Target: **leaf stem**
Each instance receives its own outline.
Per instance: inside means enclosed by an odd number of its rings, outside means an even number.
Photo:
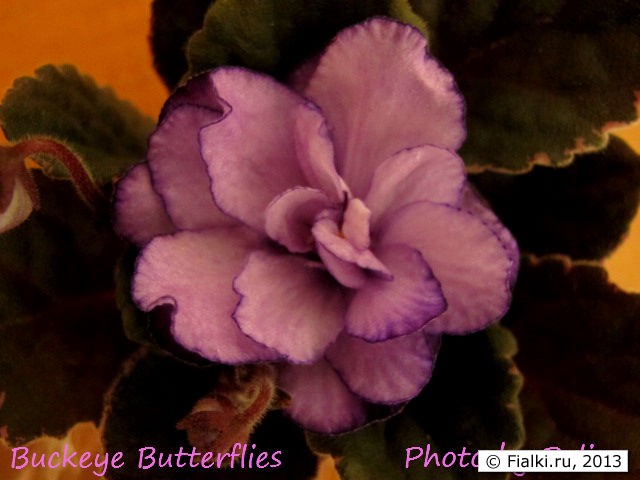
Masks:
[[[51,155],[67,169],[74,184],[80,196],[89,206],[95,210],[99,210],[104,203],[105,199],[101,191],[79,158],[67,147],[53,140],[44,138],[33,138],[21,142],[10,147],[16,155],[23,159],[36,154],[47,154]]]

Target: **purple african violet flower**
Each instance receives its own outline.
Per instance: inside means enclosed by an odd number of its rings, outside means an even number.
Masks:
[[[133,281],[133,297],[145,312],[164,304],[172,305],[172,334],[181,345],[212,361],[233,364],[268,361],[279,364],[278,386],[291,394],[290,415],[308,429],[325,432],[347,431],[365,423],[369,404],[397,405],[414,397],[429,380],[440,335],[472,333],[499,319],[508,307],[519,254],[513,238],[468,186],[463,162],[454,152],[465,138],[463,101],[450,74],[425,52],[426,41],[415,29],[380,17],[345,30],[329,46],[304,85],[291,89],[263,75],[239,68],[221,68],[192,79],[169,100],[150,142],[147,162],[132,169],[119,184],[116,201],[118,231],[142,247]]]

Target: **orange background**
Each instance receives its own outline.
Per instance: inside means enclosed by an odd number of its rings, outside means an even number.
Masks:
[[[107,2],[96,0],[0,0],[0,96],[10,87],[14,78],[25,75],[31,75],[38,66],[48,63],[73,63],[82,72],[92,75],[100,85],[111,85],[120,97],[131,101],[147,114],[156,117],[167,94],[166,90],[153,69],[148,44],[150,9],[150,0],[111,0]],[[624,243],[606,263],[612,279],[625,290],[640,291],[640,219],[636,218],[631,233]],[[640,125],[620,131],[622,136],[640,151]]]

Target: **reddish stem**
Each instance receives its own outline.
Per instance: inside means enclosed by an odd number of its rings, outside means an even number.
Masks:
[[[65,146],[50,139],[38,138],[21,141],[20,143],[9,147],[16,155],[23,159],[34,154],[49,154],[65,166],[82,199],[92,208],[97,209],[104,202],[104,196],[78,157],[70,150]]]

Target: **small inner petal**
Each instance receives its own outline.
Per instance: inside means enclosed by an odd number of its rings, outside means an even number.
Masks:
[[[342,260],[356,265],[361,268],[372,271],[384,278],[389,279],[394,278],[388,268],[369,250],[362,250],[357,248],[341,234],[335,221],[330,218],[320,218],[314,225],[312,229],[312,233],[316,241],[329,252]]]
[[[276,197],[267,208],[265,215],[265,231],[269,237],[286,247],[292,253],[305,253],[313,250],[314,241],[311,231],[311,227],[316,216],[322,211],[331,207],[331,201],[322,191],[305,187],[295,187]]]
[[[371,213],[365,205],[360,199],[355,198],[350,200],[345,211],[342,232],[347,240],[358,249],[365,250],[370,247],[370,233],[369,229]]]
[[[317,244],[317,252],[321,259],[325,267],[337,281],[348,288],[357,289],[362,287],[366,282],[368,278],[364,270],[355,264],[343,260],[339,258],[321,245],[323,244]]]

